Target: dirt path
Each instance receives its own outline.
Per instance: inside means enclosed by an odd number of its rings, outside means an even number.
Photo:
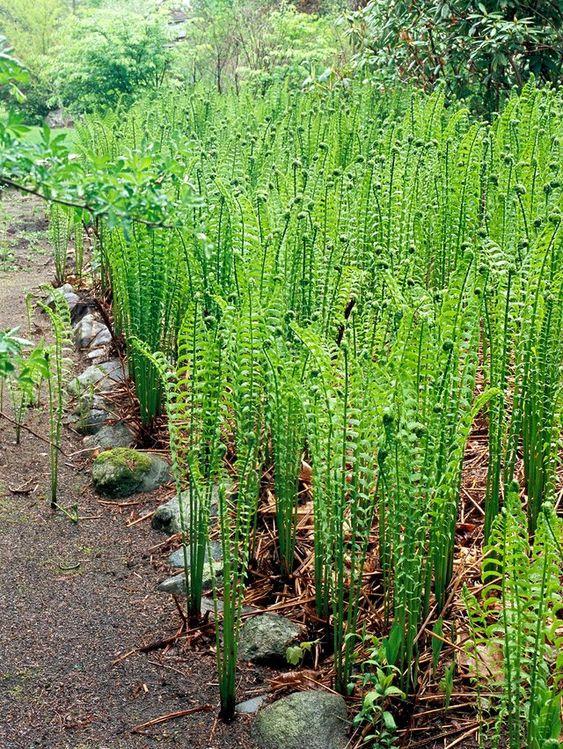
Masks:
[[[251,747],[249,725],[241,720],[228,728],[216,721],[217,690],[213,655],[207,650],[157,650],[144,654],[136,652],[114,664],[115,660],[141,646],[164,638],[176,632],[179,622],[171,599],[154,592],[156,583],[164,577],[164,552],[152,557],[150,549],[162,543],[164,537],[151,530],[146,522],[127,528],[129,518],[151,510],[172,492],[130,498],[135,504],[118,508],[102,504],[90,490],[88,466],[77,456],[62,460],[60,504],[69,507],[78,502],[80,515],[86,518],[76,525],[60,514],[52,514],[44,498],[48,482],[48,446],[30,433],[23,433],[21,446],[15,446],[13,427],[0,417],[0,748],[5,749],[120,749],[158,747],[188,747],[196,749],[225,749]],[[0,207],[10,215],[0,237],[0,330],[20,325],[25,329],[25,292],[52,279],[42,206],[35,200],[11,194],[3,197]],[[157,726],[138,734],[131,732],[132,727],[171,712],[208,704],[214,711],[198,713]],[[46,413],[33,412],[27,422],[39,434],[48,435]],[[78,436],[66,428],[63,447],[68,456],[82,446]]]

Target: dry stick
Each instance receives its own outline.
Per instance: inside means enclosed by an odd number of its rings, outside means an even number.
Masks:
[[[139,652],[140,651],[136,648],[134,649],[129,651],[113,660],[111,663],[112,667],[116,665],[130,656]]]
[[[479,723],[473,727],[459,737],[451,743],[446,746],[445,749],[452,749],[464,740],[476,732],[479,728]]]
[[[36,432],[28,426],[21,424],[19,428],[22,428],[46,444],[52,446],[51,440],[48,440]],[[5,413],[2,411],[0,411],[0,417],[4,418],[12,424],[17,426],[17,422]],[[62,448],[55,446],[64,457],[70,458],[71,456],[64,452]]]
[[[467,724],[454,729],[447,731],[441,733],[437,735],[430,736],[425,739],[416,742],[411,745],[411,749],[415,749],[415,747],[420,747],[424,746],[441,738],[445,738],[465,730],[467,728]],[[475,721],[471,727],[471,732],[473,732],[479,728],[479,722]],[[466,734],[464,734],[463,739]]]
[[[209,705],[195,707],[170,713],[136,726],[131,729],[131,733],[136,733],[146,728],[161,724],[170,720],[181,717],[200,712],[209,712],[213,710],[213,706]]]
[[[151,517],[155,514],[156,510],[154,510],[138,518],[137,519],[126,524],[126,527],[132,527],[141,522]]]

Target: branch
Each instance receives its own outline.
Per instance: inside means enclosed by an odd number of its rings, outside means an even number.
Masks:
[[[34,195],[48,202],[55,203],[61,205],[86,211],[93,215],[104,215],[95,211],[92,207],[85,204],[78,203],[68,200],[46,196],[37,189],[28,187],[20,184],[7,177],[0,175],[0,185],[4,185],[26,193]],[[138,223],[151,228],[173,229],[178,227],[161,222],[152,222],[140,217],[128,215],[128,219],[134,223]]]

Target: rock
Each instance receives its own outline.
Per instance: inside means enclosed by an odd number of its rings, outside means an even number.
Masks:
[[[215,604],[217,607],[217,612],[222,614],[223,608],[223,603],[221,600],[217,600],[216,605],[213,598],[213,597],[202,596],[201,601],[201,614],[204,615],[208,613],[213,617],[215,614]]]
[[[107,359],[107,351],[106,347],[96,348],[91,350],[87,352],[86,357],[94,363],[100,363]]]
[[[170,500],[159,507],[153,515],[151,523],[153,529],[172,535],[181,531],[180,514],[180,510],[178,494]],[[211,502],[210,517],[216,517],[218,512],[218,487],[214,487]],[[185,521],[187,526],[189,523],[189,497],[187,493],[183,493]]]
[[[186,593],[186,579],[184,573],[181,573],[168,578],[161,582],[157,587],[157,591],[178,595],[182,595]]]
[[[96,433],[91,433],[91,436],[87,437],[84,441],[85,446],[94,449],[99,448],[103,450],[109,450],[115,448],[123,448],[132,447],[135,443],[135,439],[132,431],[124,422],[120,421],[114,424],[102,426]]]
[[[235,712],[239,714],[256,714],[267,698],[267,695],[260,695],[240,703],[236,705]]]
[[[70,393],[76,395],[95,389],[102,393],[111,391],[115,385],[123,382],[126,377],[126,372],[118,359],[113,359],[106,362],[92,365],[89,367],[77,377],[70,381],[67,387]]]
[[[293,693],[262,709],[256,718],[253,731],[256,742],[261,749],[344,749],[347,744],[347,713],[345,701],[341,696],[318,690]]]
[[[102,410],[109,410],[109,405],[105,399],[101,396],[95,394],[93,391],[81,393],[77,400],[73,413],[79,416],[91,409]]]
[[[173,567],[180,568],[184,568],[184,555],[183,548],[181,547],[169,555],[168,560],[169,564]],[[222,561],[222,547],[220,542],[212,540],[210,543],[211,557],[213,562],[218,562]],[[188,565],[190,564],[190,551],[189,546],[186,549]],[[206,550],[205,562],[209,562],[209,554]]]
[[[95,459],[92,469],[92,477],[95,490],[99,493],[110,498],[117,498],[126,497],[138,492],[147,492],[155,489],[170,480],[170,470],[168,464],[157,457],[128,448],[120,447],[103,452]]]
[[[58,287],[57,291],[61,293],[67,302],[71,314],[79,302],[79,298],[70,284],[66,283],[59,287]],[[47,306],[53,306],[54,302],[54,296],[52,295],[47,298]]]
[[[152,517],[151,524],[153,529],[164,532],[168,535],[172,535],[181,531],[180,516],[180,510],[177,496],[158,507]]]
[[[168,578],[157,586],[157,591],[180,595],[186,593],[186,580],[185,573],[183,572]],[[204,589],[211,589],[214,577],[218,578],[222,576],[223,570],[223,563],[220,561],[210,563],[208,562],[204,563],[202,583]]]
[[[47,125],[52,128],[70,128],[73,124],[73,120],[64,109],[59,108],[49,112],[45,119]]]
[[[85,315],[74,327],[74,336],[77,347],[82,348],[87,348],[93,345],[100,346],[111,342],[112,338],[110,331],[105,324],[95,319],[94,315],[90,313]]]
[[[82,435],[94,435],[100,431],[109,417],[109,413],[103,409],[93,408],[79,415],[74,425],[75,430]]]
[[[239,644],[239,659],[256,662],[273,661],[281,661],[286,662],[286,650],[299,639],[302,633],[302,627],[280,615],[274,614],[262,614],[246,620],[241,628]]]
[[[73,411],[74,417],[71,417],[71,422],[74,428],[79,434],[85,435],[92,435],[98,432],[102,427],[110,416],[109,407],[105,400],[92,392],[87,393],[83,393],[78,399],[76,406]]]

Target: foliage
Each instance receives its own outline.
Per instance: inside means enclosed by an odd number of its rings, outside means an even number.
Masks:
[[[60,41],[60,25],[68,10],[64,0],[0,0],[0,25],[18,57],[34,70],[40,67]]]
[[[29,76],[28,72],[16,58],[11,54],[12,50],[8,45],[6,38],[0,35],[0,95],[4,96],[11,95],[20,101],[23,95],[17,85],[28,82]]]
[[[557,4],[547,0],[532,5],[516,0],[473,0],[466,2],[460,0],[428,1],[409,3],[398,0],[371,0],[365,7],[348,16],[348,30],[356,50],[355,64],[366,75],[373,75],[376,82],[409,81],[429,89],[441,80],[453,96],[469,97],[476,108],[490,112],[498,108],[499,102],[513,86],[521,88],[531,75],[542,81],[557,81],[561,73],[561,57],[562,23]]]
[[[50,299],[49,305],[38,299],[38,306],[47,316],[50,322],[54,340],[46,351],[49,407],[50,439],[50,484],[49,497],[52,510],[58,508],[58,489],[59,455],[61,450],[62,434],[62,425],[66,395],[65,383],[68,379],[68,363],[66,357],[66,351],[72,344],[72,330],[70,312],[67,301],[61,291],[48,286],[46,290]]]
[[[275,81],[287,80],[298,86],[308,78],[336,63],[338,47],[337,29],[331,17],[299,12],[288,2],[276,3],[266,0],[197,0],[186,26],[186,37],[178,46],[176,71],[182,78],[192,81],[213,81],[220,93],[233,86],[238,90],[246,81],[263,90]]]
[[[51,99],[54,93],[52,80],[48,72],[49,62],[53,57],[58,46],[63,42],[62,25],[68,11],[66,3],[62,0],[0,0],[0,28],[7,38],[16,55],[26,66],[25,80],[21,80],[18,88],[0,89],[0,99],[24,114],[29,123],[41,123],[49,111]]]
[[[4,124],[0,177],[91,213],[102,287],[113,298],[116,329],[123,338],[146,429],[164,404],[167,412],[174,469],[183,515],[183,544],[189,552],[188,604],[191,617],[199,615],[202,571],[211,532],[220,538],[224,561],[223,581],[215,580],[217,659],[223,718],[230,719],[234,710],[238,637],[246,586],[254,575],[270,578],[272,565],[257,553],[261,529],[273,534],[284,587],[293,585],[296,566],[315,602],[319,651],[333,658],[336,687],[344,693],[362,654],[362,633],[380,610],[386,666],[394,676],[365,706],[382,722],[390,687],[408,692],[420,683],[419,664],[440,656],[424,650],[426,624],[447,615],[454,575],[464,454],[475,420],[488,431],[490,448],[484,520],[492,543],[497,537],[497,517],[517,476],[533,534],[543,527],[544,508],[556,503],[557,439],[561,418],[561,94],[529,83],[490,125],[480,122],[438,90],[429,96],[402,90],[385,93],[355,82],[349,86],[271,87],[259,98],[250,89],[222,94],[198,87],[86,120],[78,129],[75,153],[45,132],[41,144],[21,147],[17,123]],[[218,490],[218,521],[213,525],[209,506]],[[453,667],[443,675],[446,698],[453,686]]]
[[[44,344],[40,343],[25,356],[17,356],[15,363],[15,368],[8,378],[8,385],[16,429],[16,444],[20,444],[21,431],[28,409],[39,402],[39,393],[42,382],[48,378],[48,356]]]
[[[355,681],[366,691],[363,697],[361,708],[354,718],[354,726],[361,726],[367,724],[370,728],[370,733],[363,732],[364,741],[368,743],[373,742],[382,748],[396,745],[396,737],[397,726],[389,705],[395,698],[404,699],[407,695],[393,684],[397,676],[397,670],[387,663],[385,645],[379,642],[376,638],[372,638],[369,655],[361,664],[361,674],[355,677]],[[353,682],[350,687],[354,687]]]
[[[491,747],[506,746],[515,749],[525,746],[534,749],[557,746],[561,731],[559,690],[563,673],[560,652],[562,642],[557,619],[563,605],[560,583],[561,567],[561,522],[547,505],[538,517],[538,524],[533,545],[528,542],[526,519],[517,494],[509,494],[506,506],[494,522],[483,564],[484,589],[479,600],[465,592],[472,625],[472,647],[477,650],[479,646],[498,649],[502,655],[502,684],[495,683],[495,675],[479,674],[488,682],[493,693],[500,687],[497,722],[494,729],[486,739]],[[479,663],[478,650],[474,663]]]
[[[0,332],[0,378],[3,382],[15,369],[14,358],[21,354],[23,347],[30,345],[29,341],[23,338],[18,335],[18,328],[14,328],[10,330],[5,330]]]
[[[124,5],[117,5],[110,8],[95,9],[82,17],[77,18],[72,25],[68,42],[52,62],[52,73],[57,95],[63,105],[74,111],[88,111],[113,107],[119,102],[130,103],[148,90],[155,90],[162,84],[171,60],[165,24],[157,15],[129,9]]]
[[[47,377],[46,356],[45,348],[43,344],[38,345],[25,354],[23,350],[32,344],[18,335],[18,328],[10,330],[0,331],[0,410],[3,405],[4,389],[7,386],[11,402],[16,434],[16,445],[20,442],[22,428],[28,408],[39,401],[39,392],[42,381]]]

